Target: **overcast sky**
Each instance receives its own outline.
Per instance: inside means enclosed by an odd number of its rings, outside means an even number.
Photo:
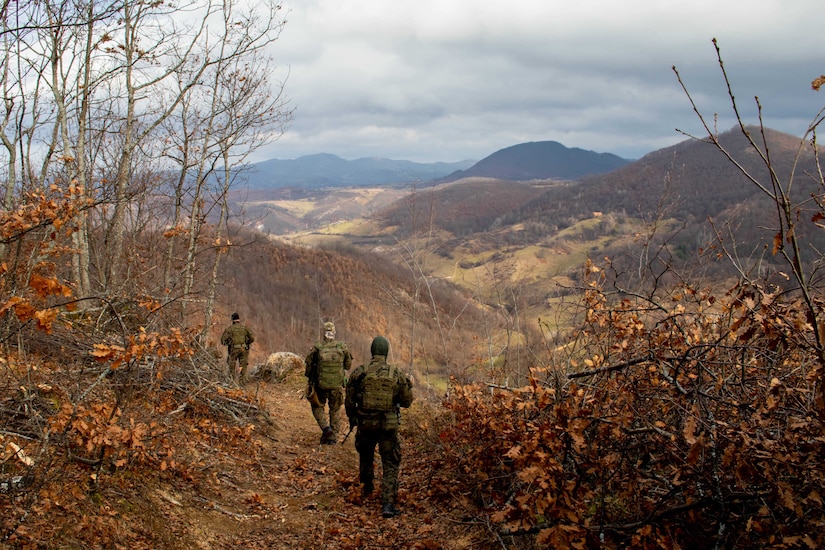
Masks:
[[[825,72],[825,40],[821,0],[455,0],[284,0],[288,21],[272,52],[280,73],[289,72],[284,91],[295,111],[293,122],[279,141],[259,152],[254,160],[295,158],[316,153],[331,153],[346,159],[381,157],[422,162],[479,160],[498,150],[524,142],[551,140],[574,147],[634,158],[687,139],[676,131],[701,132],[697,119],[671,68],[675,65],[700,108],[711,118],[718,112],[720,131],[734,125],[712,42],[716,37],[740,107],[748,122],[756,123],[754,96],[759,97],[766,126],[801,136],[825,102],[825,91],[813,92],[810,82]]]

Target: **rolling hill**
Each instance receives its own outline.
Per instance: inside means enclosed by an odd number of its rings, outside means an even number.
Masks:
[[[466,161],[447,163],[424,164],[377,158],[367,158],[348,161],[329,154],[310,155],[293,160],[274,159],[256,164],[245,174],[247,185],[244,189],[234,191],[232,197],[233,208],[247,220],[252,219],[261,231],[272,234],[284,234],[320,228],[333,223],[369,216],[411,191],[420,191],[441,184],[471,179],[475,182],[469,201],[460,195],[469,191],[448,192],[439,208],[439,219],[451,219],[455,230],[460,233],[482,231],[490,225],[480,214],[497,216],[522,205],[529,194],[531,199],[537,195],[526,183],[511,184],[506,199],[491,190],[491,182],[478,183],[482,180],[521,182],[541,180],[565,181],[588,175],[605,173],[631,162],[614,155],[566,147],[556,142],[544,141],[519,144],[497,151],[478,162]]]
[[[641,159],[604,174],[587,176],[574,180],[524,183],[505,180],[467,178],[417,195],[419,203],[433,203],[433,224],[455,236],[487,233],[493,230],[508,230],[521,235],[511,243],[534,244],[582,221],[610,214],[624,218],[643,220],[673,219],[685,222],[694,235],[711,219],[720,224],[734,218],[748,240],[756,238],[757,226],[737,215],[744,208],[753,208],[767,197],[712,145],[703,141],[689,140],[651,153]],[[816,190],[815,182],[808,174],[816,174],[815,158],[810,150],[799,151],[799,139],[787,134],[766,130],[766,137],[774,171],[779,182],[787,182],[794,178],[793,192],[795,200],[801,204]],[[732,130],[720,135],[720,142],[753,178],[770,184],[770,175],[762,162],[738,131]],[[396,203],[374,216],[385,226],[403,227],[403,214],[410,207]]]
[[[687,140],[605,173],[570,180],[518,181],[484,178],[467,178],[415,192],[361,220],[292,237],[307,244],[338,242],[381,251],[403,261],[410,250],[428,247],[427,268],[431,274],[486,295],[481,299],[489,304],[502,301],[489,289],[509,285],[522,301],[522,309],[537,317],[546,314],[553,297],[576,278],[576,273],[586,258],[612,257],[617,267],[637,270],[652,249],[664,254],[662,260],[685,269],[697,269],[702,251],[714,245],[717,230],[736,248],[743,266],[764,256],[776,232],[769,222],[770,199],[711,144],[697,140]],[[813,152],[799,149],[799,138],[767,129],[764,135],[778,182],[787,182],[794,177],[794,199],[800,206],[798,232],[805,232],[819,249],[825,247],[825,237],[804,212],[804,203],[816,190],[809,175],[817,173]],[[719,141],[748,173],[769,185],[770,177],[762,161],[737,130],[722,133]],[[701,268],[712,278],[730,275],[728,263],[711,262]],[[762,259],[763,269],[772,269],[770,255]]]

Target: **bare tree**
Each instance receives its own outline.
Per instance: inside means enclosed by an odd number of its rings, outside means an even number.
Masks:
[[[802,251],[805,246],[804,239],[797,230],[802,213],[806,211],[805,203],[811,204],[811,197],[795,198],[792,191],[800,178],[811,178],[817,185],[819,190],[813,198],[816,209],[811,214],[811,220],[818,224],[825,218],[825,202],[820,198],[825,190],[825,180],[821,166],[817,141],[817,130],[825,118],[825,108],[821,109],[813,118],[799,143],[792,168],[787,176],[780,175],[774,165],[762,118],[762,106],[758,97],[754,98],[760,123],[754,132],[745,123],[734,95],[717,41],[713,39],[718,63],[726,85],[732,111],[740,131],[767,171],[767,181],[752,173],[720,142],[715,124],[711,124],[699,109],[675,66],[673,70],[705,131],[704,139],[713,144],[746,179],[771,201],[777,230],[773,240],[773,254],[781,258],[789,269],[792,280],[801,297],[811,323],[811,332],[802,336],[817,355],[819,361],[815,399],[815,407],[820,415],[825,416],[825,313],[822,307],[822,288],[815,274],[822,257],[819,253],[816,262],[806,262]],[[797,175],[800,160],[806,155],[811,155],[815,159],[816,173]],[[821,79],[813,80],[812,87],[817,90],[821,84]],[[748,275],[744,272],[740,272],[744,278]]]
[[[192,70],[200,72],[200,66],[183,65],[178,80],[181,97],[174,117],[167,126],[167,140],[175,146],[167,148],[167,154],[178,166],[178,174],[175,179],[172,213],[164,272],[164,278],[167,288],[179,287],[183,296],[193,295],[198,260],[202,247],[203,230],[209,219],[215,226],[213,240],[208,245],[216,250],[210,271],[204,316],[203,336],[208,332],[213,309],[221,256],[226,244],[230,212],[228,198],[232,187],[241,175],[248,156],[258,148],[278,138],[293,115],[282,95],[283,83],[273,86],[269,76],[273,62],[262,50],[278,37],[283,24],[277,17],[277,6],[272,6],[265,26],[251,14],[237,13],[232,3],[227,3],[214,14],[218,25],[225,29],[224,39],[215,55],[216,62],[200,74],[204,84],[186,89]],[[174,253],[180,236],[186,237],[179,271],[174,268]],[[186,299],[181,304],[181,313],[186,316]]]
[[[426,288],[429,294],[430,303],[441,341],[442,357],[447,358],[445,335],[432,292],[430,276],[426,268],[428,256],[436,251],[440,244],[436,238],[434,222],[435,209],[432,197],[423,216],[420,208],[421,198],[414,186],[407,199],[409,207],[410,238],[404,241],[396,239],[399,249],[401,260],[410,272],[413,280],[414,289],[410,301],[410,342],[409,347],[410,361],[409,370],[413,372],[417,337],[418,307],[422,292]],[[424,374],[429,385],[429,367]]]
[[[162,279],[168,286],[173,273],[185,273],[178,294],[193,291],[194,262],[203,223],[222,203],[244,160],[256,148],[280,136],[291,115],[282,97],[283,83],[271,82],[272,61],[263,51],[277,39],[284,24],[280,5],[268,0],[244,9],[240,0],[190,0],[174,4],[144,0],[37,0],[27,3],[4,3],[0,16],[0,70],[2,74],[3,107],[0,116],[0,156],[4,208],[10,209],[19,191],[53,183],[71,187],[88,206],[77,214],[71,275],[78,295],[89,296],[98,289],[111,294],[134,295],[127,287],[139,261],[130,239],[145,228],[154,232],[170,225],[188,236],[178,270],[172,268],[177,237],[172,231]],[[180,177],[170,186],[167,176],[169,158],[178,165]],[[172,204],[164,204],[163,198],[172,187]],[[163,221],[158,214],[165,208],[172,220]],[[218,166],[232,177],[217,178]]]

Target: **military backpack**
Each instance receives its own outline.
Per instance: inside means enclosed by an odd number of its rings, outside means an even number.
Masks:
[[[369,365],[363,378],[361,383],[362,389],[360,408],[364,413],[385,412],[390,412],[395,409],[395,405],[393,401],[397,370],[395,366],[383,363]]]
[[[245,328],[239,324],[232,324],[229,329],[231,340],[229,344],[233,349],[241,349],[246,348],[248,344],[247,339],[247,332]]]
[[[344,379],[344,366],[345,352],[343,346],[340,342],[332,342],[328,344],[316,344],[318,367],[318,377],[317,384],[320,389],[328,390],[342,387]]]

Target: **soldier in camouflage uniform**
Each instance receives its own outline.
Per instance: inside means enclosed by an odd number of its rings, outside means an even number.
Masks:
[[[335,339],[336,331],[334,323],[327,321],[324,325],[323,339],[315,344],[305,359],[305,375],[310,386],[314,389],[317,400],[310,400],[312,414],[322,431],[320,444],[336,444],[340,427],[340,411],[343,404],[343,390],[346,378],[346,372],[351,368],[352,356],[346,344]],[[329,407],[328,419],[325,411],[325,404]]]
[[[382,336],[376,336],[371,345],[372,358],[368,366],[358,366],[351,374],[347,386],[345,408],[351,427],[357,426],[355,446],[359,454],[359,476],[364,497],[369,497],[374,489],[374,453],[377,444],[381,459],[383,472],[381,490],[382,514],[386,519],[402,513],[396,506],[398,490],[398,474],[402,456],[398,430],[400,422],[400,407],[409,408],[413,399],[411,378],[399,369],[386,361],[389,348],[389,341]]]
[[[227,362],[230,376],[238,383],[243,384],[247,381],[247,371],[250,347],[254,340],[254,335],[247,327],[240,323],[239,313],[232,313],[231,318],[231,325],[224,330],[221,337],[221,343],[227,347]],[[237,363],[240,371],[236,370],[236,363]]]

